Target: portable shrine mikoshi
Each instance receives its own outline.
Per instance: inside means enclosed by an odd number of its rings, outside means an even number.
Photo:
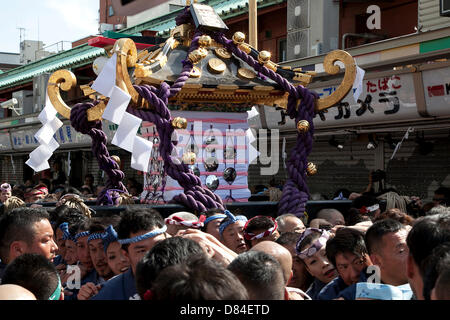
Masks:
[[[333,94],[323,99],[305,87],[313,80],[314,73],[282,67],[271,61],[271,54],[266,51],[258,51],[245,42],[245,34],[236,31],[230,40],[223,35],[228,28],[212,8],[206,5],[194,3],[185,7],[183,11],[176,19],[176,26],[164,43],[138,52],[134,41],[127,38],[117,40],[112,49],[107,51],[108,57],[116,59],[114,87],[130,96],[125,112],[155,124],[159,138],[159,152],[163,160],[165,173],[178,182],[185,191],[171,199],[198,213],[213,208],[225,208],[221,198],[202,185],[200,178],[194,173],[195,169],[189,165],[195,162],[195,154],[186,152],[182,159],[172,156],[172,151],[176,144],[170,139],[175,129],[186,128],[187,122],[182,118],[173,118],[167,104],[188,104],[255,105],[259,104],[282,108],[287,115],[296,121],[298,132],[297,140],[287,164],[289,178],[284,186],[278,214],[290,212],[302,217],[309,195],[306,178],[317,171],[313,163],[308,163],[307,158],[312,149],[314,128],[313,119],[315,115],[339,103],[352,88],[358,67],[351,55],[341,50],[332,51],[324,59],[324,70],[331,75],[339,74],[340,67],[334,64],[339,61],[346,65],[343,81]],[[108,191],[112,189],[127,192],[122,180],[124,176],[118,165],[111,157],[106,146],[106,136],[102,129],[103,113],[116,94],[105,95],[86,85],[80,87],[92,101],[77,104],[71,108],[61,98],[60,89],[67,91],[76,86],[76,76],[68,70],[58,70],[51,75],[47,89],[49,99],[58,113],[71,121],[71,125],[78,131],[92,137],[92,150],[108,178],[105,188],[98,197],[97,203],[105,205],[112,204]]]

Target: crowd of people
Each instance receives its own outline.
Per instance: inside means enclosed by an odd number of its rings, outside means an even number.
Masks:
[[[288,213],[278,216],[253,213],[251,218],[228,210],[213,209],[197,214],[185,211],[176,212],[164,218],[157,210],[129,202],[121,202],[126,208],[118,215],[98,216],[85,204],[83,195],[73,193],[65,187],[56,198],[56,207],[35,206],[49,195],[45,185],[34,186],[31,190],[40,190],[46,195],[36,194],[37,200],[24,200],[14,195],[14,189],[7,183],[2,183],[0,197],[3,210],[0,217],[0,299],[73,300],[181,300],[365,300],[433,300],[450,299],[450,191],[444,187],[436,189],[432,204],[423,204],[419,198],[401,197],[392,190],[378,196],[369,190],[359,194],[340,191],[335,201],[352,198],[351,208],[343,212],[331,207],[301,217]]]
[[[103,184],[94,185],[94,176],[91,174],[87,174],[84,179],[84,184],[78,188],[72,187],[68,187],[64,184],[56,184],[48,179],[42,177],[36,184],[32,180],[28,180],[21,184],[17,184],[13,185],[6,182],[0,185],[0,203],[3,204],[0,208],[4,213],[18,207],[30,205],[33,207],[40,207],[43,202],[53,202],[57,203],[63,201],[67,198],[76,198],[83,202],[90,201],[96,201],[97,197],[106,186]],[[114,202],[116,206],[134,203],[138,200],[143,189],[142,184],[133,178],[128,178],[126,186],[128,192],[117,192],[112,189],[109,195],[117,201]]]

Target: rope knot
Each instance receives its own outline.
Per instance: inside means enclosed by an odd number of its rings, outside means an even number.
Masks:
[[[77,131],[83,134],[88,134],[92,128],[101,128],[101,121],[89,122],[87,118],[87,110],[95,106],[98,102],[94,103],[79,103],[72,107],[70,115],[71,126]]]

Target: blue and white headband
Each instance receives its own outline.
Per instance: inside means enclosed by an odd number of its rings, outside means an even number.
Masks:
[[[167,228],[167,226],[165,225],[160,229],[156,229],[150,232],[132,238],[126,239],[120,239],[118,240],[120,244],[129,244],[134,243],[150,238],[154,237],[163,233],[166,232]]]
[[[227,217],[227,215],[223,214],[215,214],[217,215],[213,215],[205,219],[204,224],[206,227],[206,224],[216,219],[222,219]]]
[[[87,240],[87,242],[89,242],[93,240],[95,240],[102,239],[104,234],[103,232],[95,232],[91,234],[90,234]]]
[[[229,220],[228,220],[223,223],[223,220],[219,227],[219,232],[221,236],[226,228],[231,224],[233,224],[237,222],[238,221],[242,221],[247,222],[247,217],[241,215],[235,216],[229,211],[225,209],[224,213]]]
[[[113,242],[118,241],[118,235],[112,225],[109,225],[108,227],[102,235],[103,247],[105,252],[110,244]]]
[[[72,236],[71,235],[69,231],[69,226],[68,222],[63,222],[65,223],[62,223],[57,227],[62,231],[63,235],[62,240],[70,240],[75,241],[74,237]]]
[[[75,235],[74,237],[74,241],[77,242],[78,239],[82,237],[89,236],[90,234],[90,232],[88,231],[85,231],[81,232]]]

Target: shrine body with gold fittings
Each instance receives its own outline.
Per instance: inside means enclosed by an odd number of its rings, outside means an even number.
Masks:
[[[208,104],[226,106],[244,105],[250,107],[254,105],[263,105],[286,109],[288,105],[289,92],[273,79],[274,75],[287,81],[292,88],[300,86],[307,87],[313,80],[315,72],[303,72],[300,68],[294,69],[285,66],[281,67],[271,60],[270,52],[257,50],[246,43],[246,35],[241,32],[234,33],[226,46],[217,39],[225,39],[226,27],[211,7],[202,4],[192,3],[188,8],[193,18],[191,22],[178,25],[172,30],[168,39],[162,44],[138,51],[133,40],[126,38],[118,39],[112,48],[106,51],[108,56],[117,55],[115,85],[131,96],[129,107],[140,110],[155,110],[150,102],[139,95],[134,86],[150,85],[157,88],[165,83],[171,86],[175,83],[185,68],[185,60],[191,63],[190,75],[184,82],[182,88],[168,99],[168,104],[183,106]],[[329,53],[325,58],[323,64],[325,72],[331,75],[336,75],[341,71],[336,62],[340,61],[345,67],[342,81],[334,93],[325,98],[316,98],[314,104],[314,113],[322,112],[338,104],[352,89],[356,77],[357,67],[354,59],[347,51],[336,50]],[[68,70],[58,70],[51,75],[48,85],[48,96],[54,107],[61,116],[69,119],[71,108],[62,100],[60,90],[69,91],[77,86],[76,77]],[[86,96],[98,102],[87,111],[88,122],[102,120],[102,116],[109,99],[99,94],[88,85],[79,86]],[[297,123],[298,135],[305,135],[310,129],[311,122],[300,119]],[[265,67],[265,74],[257,70],[235,53],[244,52],[253,62]],[[174,129],[185,129],[187,125],[186,119],[177,118],[170,120]],[[194,164],[196,155],[185,154],[182,160],[187,164]],[[313,163],[308,163],[305,174],[311,175],[318,171]],[[192,51],[192,42],[195,34],[198,44]],[[297,100],[297,110],[301,104],[301,99]],[[267,76],[268,69],[272,77]]]

